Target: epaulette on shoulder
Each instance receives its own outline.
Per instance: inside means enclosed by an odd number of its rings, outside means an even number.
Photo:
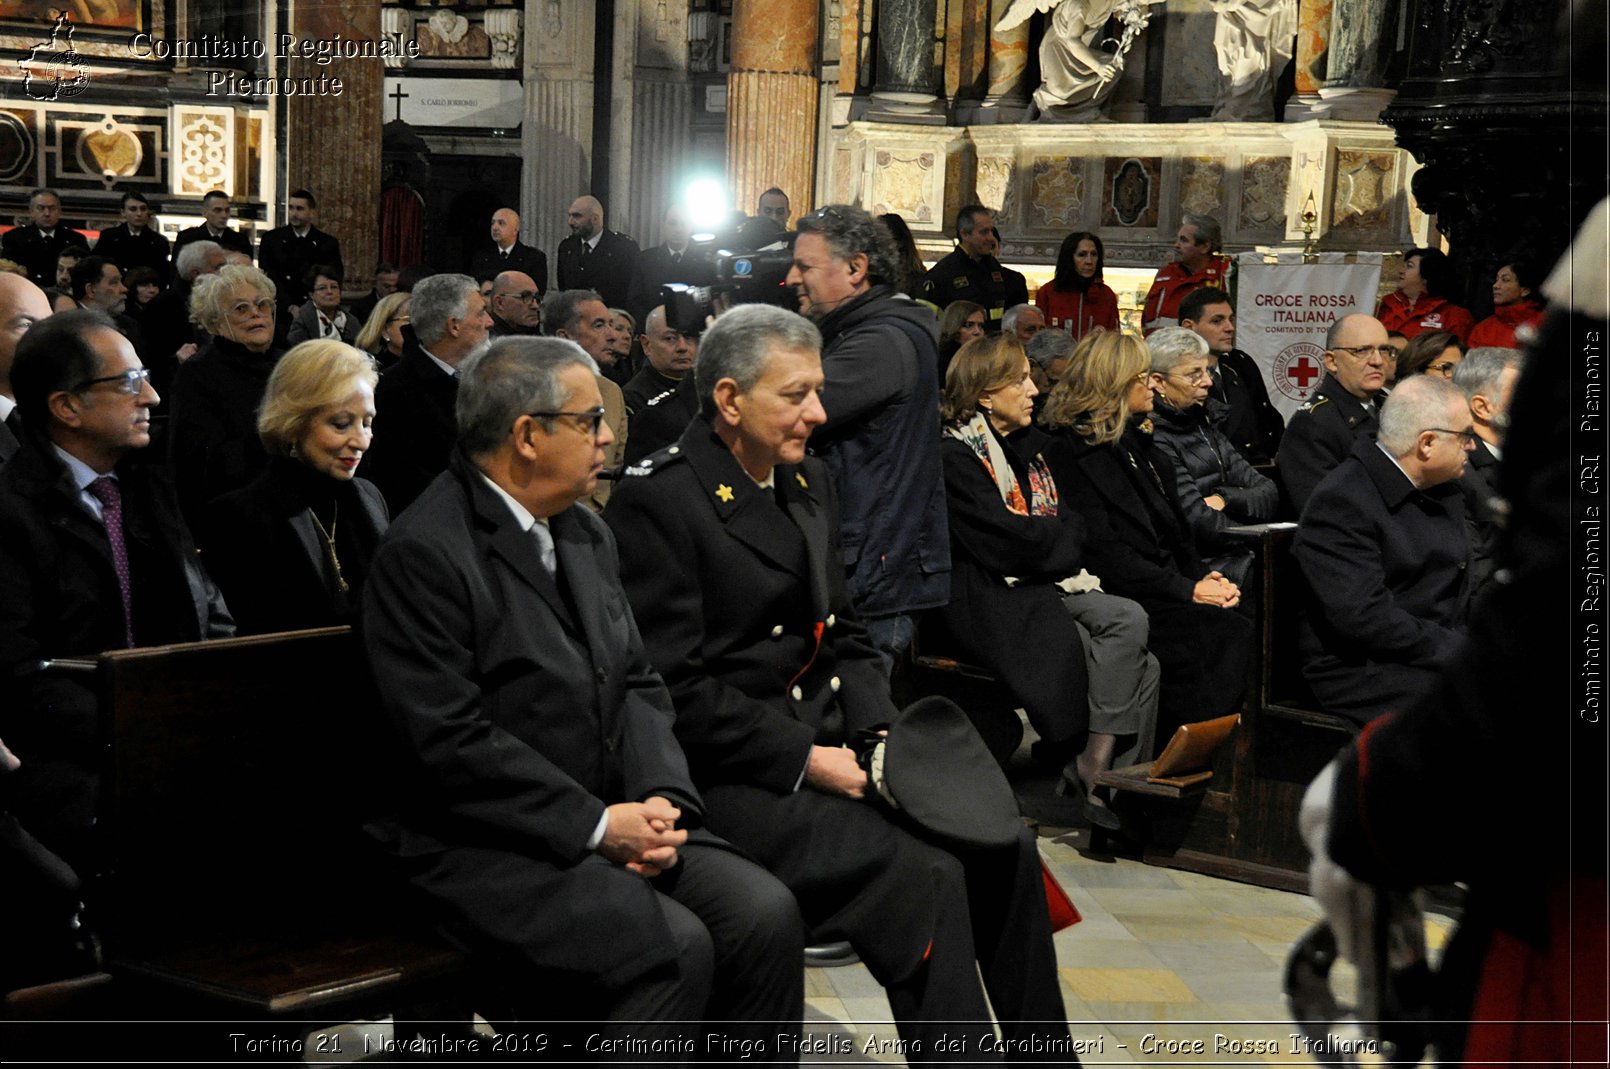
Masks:
[[[686,459],[679,445],[674,443],[640,459],[636,463],[626,467],[623,474],[628,477],[643,476],[651,476]]]
[[[1307,413],[1311,414],[1329,402],[1330,398],[1322,394],[1318,394],[1312,399],[1298,408],[1297,412]]]

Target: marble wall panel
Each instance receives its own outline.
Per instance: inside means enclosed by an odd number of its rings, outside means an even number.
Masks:
[[[229,109],[178,107],[173,114],[172,189],[173,193],[200,197],[214,188],[232,192],[233,114]]]
[[[909,224],[933,224],[936,220],[936,212],[930,197],[936,155],[930,151],[905,151],[885,149],[876,151],[871,193],[872,215],[894,212],[904,217]]]
[[[1085,198],[1085,182],[1082,159],[1075,157],[1054,157],[1040,156],[1033,159],[1028,197],[1029,215],[1028,226],[1072,230],[1083,219]]]
[[[1101,226],[1108,227],[1155,229],[1158,224],[1162,169],[1162,157],[1111,157],[1106,160],[1103,175]]]
[[[979,159],[977,168],[976,191],[977,201],[985,206],[995,208],[1003,220],[1014,222],[1011,209],[1015,209],[1015,198],[1012,193],[1012,174],[1015,161],[1010,157],[984,157]]]
[[[1255,156],[1243,158],[1239,223],[1241,230],[1283,231],[1285,219],[1285,205],[1292,160],[1283,156]]]
[[[1389,229],[1394,198],[1397,188],[1396,176],[1398,156],[1393,150],[1336,149],[1335,184],[1331,207],[1332,229],[1357,234],[1376,233]]]
[[[0,184],[33,185],[37,174],[38,160],[36,149],[37,141],[34,128],[39,113],[31,110],[0,110]]]
[[[1226,219],[1225,163],[1222,157],[1186,156],[1180,162],[1178,202],[1183,212],[1213,216],[1223,223]]]

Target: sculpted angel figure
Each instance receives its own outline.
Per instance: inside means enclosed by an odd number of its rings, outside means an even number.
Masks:
[[[1298,19],[1298,0],[1211,0],[1216,15],[1214,43],[1222,80],[1212,119],[1223,121],[1269,121],[1273,118],[1274,83],[1283,67],[1293,57]]]
[[[1032,97],[1043,120],[1066,122],[1102,121],[1107,102],[1123,69],[1125,55],[1149,17],[1148,7],[1164,0],[1014,0],[997,25],[997,32],[1013,29],[1038,12],[1054,11],[1040,46],[1041,85]],[[1102,30],[1115,15],[1124,26],[1116,51],[1109,56],[1100,51]]]

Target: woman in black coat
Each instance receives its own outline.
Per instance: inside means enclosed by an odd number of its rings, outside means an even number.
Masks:
[[[206,504],[216,497],[243,486],[264,469],[267,459],[256,432],[257,413],[268,378],[282,351],[275,346],[275,286],[266,274],[251,265],[229,265],[196,280],[190,299],[190,313],[195,322],[212,336],[211,341],[178,369],[169,400],[169,453],[176,477],[180,505],[188,525],[200,537]]]
[[[1141,603],[1150,617],[1150,648],[1162,666],[1158,737],[1164,738],[1182,723],[1201,721],[1237,711],[1244,693],[1252,639],[1252,623],[1234,610],[1242,594],[1235,584],[1205,565],[1197,553],[1189,525],[1178,506],[1175,468],[1152,441],[1149,416],[1153,400],[1148,349],[1137,337],[1107,331],[1084,339],[1040,417],[1052,434],[1044,455],[1067,503],[1087,524],[1085,565],[1100,576],[1105,590]]]
[[[389,516],[378,489],[353,474],[370,442],[377,374],[371,357],[341,342],[327,339],[305,342],[291,349],[277,364],[268,382],[257,424],[270,459],[265,470],[247,486],[216,499],[206,511],[204,553],[207,569],[220,587],[243,635],[347,624],[356,620],[362,584]]]
[[[1058,790],[1079,802],[1084,820],[1112,830],[1118,820],[1090,787],[1094,776],[1112,765],[1121,745],[1129,762],[1149,756],[1158,692],[1158,665],[1147,652],[1147,617],[1135,602],[1101,593],[1096,579],[1083,569],[1085,526],[1076,513],[1058,503],[1058,489],[1037,449],[1047,436],[1031,427],[1035,388],[1024,351],[1014,334],[1004,332],[963,345],[947,372],[941,407],[945,430],[941,446],[952,548],[951,602],[942,610],[948,627],[970,655],[992,670],[1024,707],[1047,753],[1063,768]]]

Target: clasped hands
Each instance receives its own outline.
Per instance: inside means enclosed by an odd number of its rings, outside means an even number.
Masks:
[[[681,815],[679,809],[662,796],[652,796],[639,803],[620,803],[606,807],[606,832],[596,848],[597,853],[647,878],[653,878],[675,866],[678,858],[677,848],[687,841],[687,832],[675,826]]]
[[[1233,608],[1239,604],[1241,595],[1238,586],[1216,570],[1196,582],[1193,590],[1192,601],[1200,604],[1211,605],[1223,608]]]

